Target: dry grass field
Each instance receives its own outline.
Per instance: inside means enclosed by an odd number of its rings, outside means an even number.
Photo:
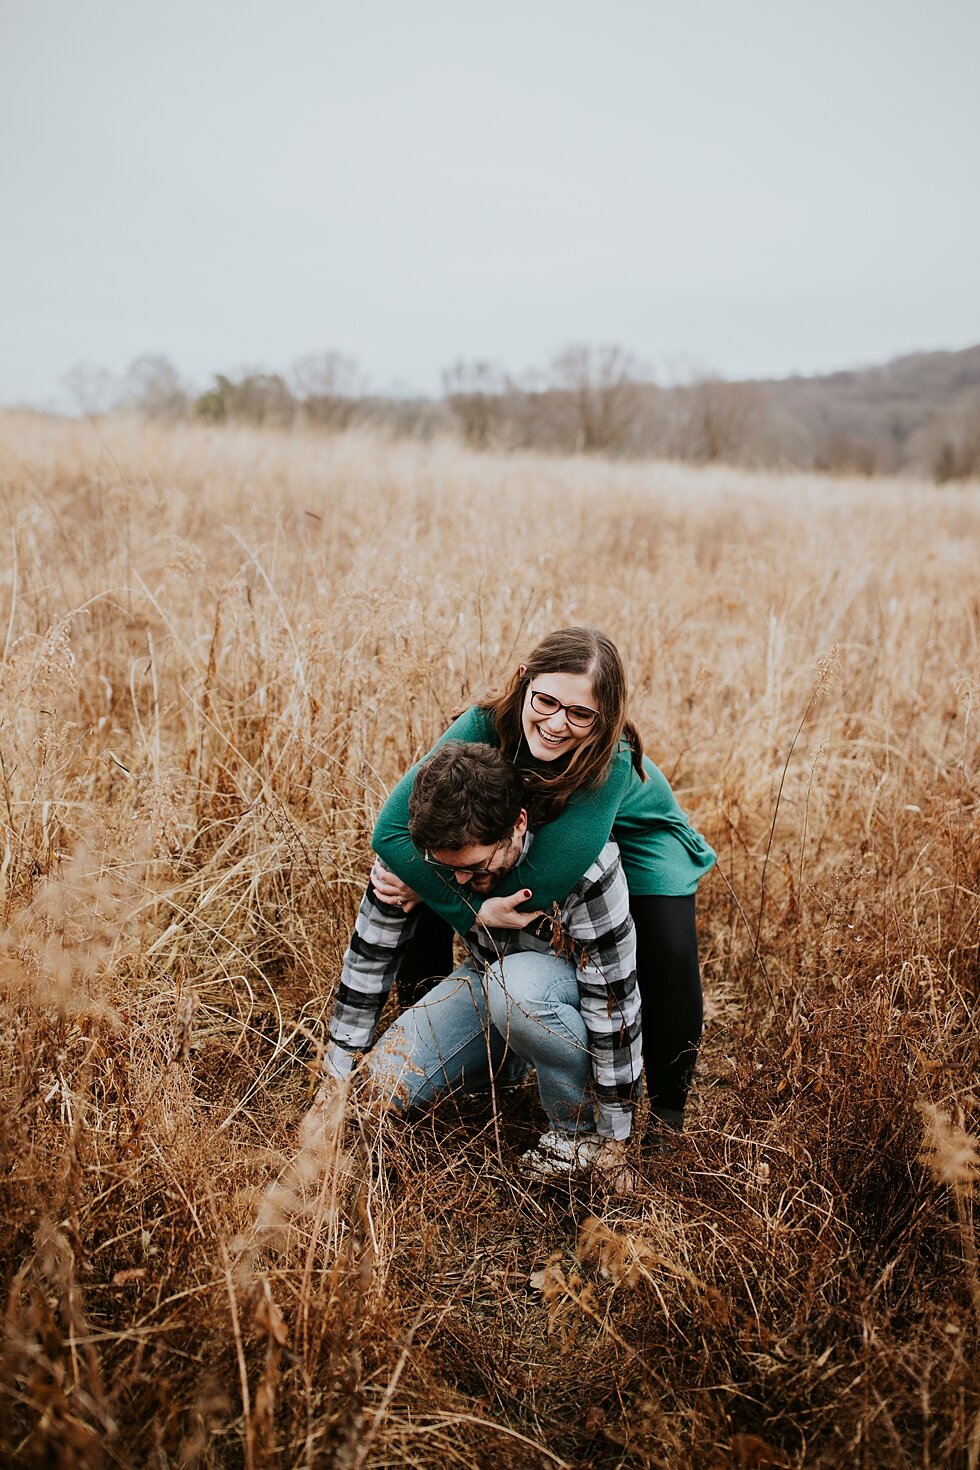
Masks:
[[[980,1170],[980,1043],[975,1016],[980,902],[980,490],[465,452],[456,446],[106,422],[96,427],[10,414],[1,420],[0,962],[3,1312],[0,1460],[27,1466],[589,1467],[976,1467],[980,1458],[980,1289],[973,1187]],[[635,1197],[523,1185],[514,1160],[539,1122],[533,1092],[501,1105],[447,1102],[410,1126],[376,1118],[353,1097],[315,1133],[302,1128],[340,959],[368,869],[371,824],[387,789],[451,718],[547,630],[573,621],[599,624],[620,643],[647,747],[721,858],[698,895],[708,1021],[688,1132],[675,1152],[646,1163]]]

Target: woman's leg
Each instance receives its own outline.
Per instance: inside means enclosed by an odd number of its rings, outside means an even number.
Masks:
[[[637,935],[637,977],[641,1000],[644,1066],[647,1089],[655,1115],[670,1127],[680,1130],[699,1048],[703,1022],[703,1003],[697,945],[695,896],[630,895],[630,907]]]
[[[365,1059],[376,1089],[391,1106],[404,1110],[425,1105],[441,1091],[452,1086],[486,1086],[489,1076],[499,1074],[507,1046],[488,1018],[484,982],[471,965],[465,965],[439,983],[389,1027]]]
[[[518,951],[495,963],[487,973],[488,1010],[493,1027],[515,1053],[536,1068],[540,1099],[553,1130],[564,1133],[595,1130],[595,1116],[588,1096],[592,1070],[586,1026],[580,1012],[579,992],[574,964],[549,953]]]
[[[423,997],[439,981],[454,970],[452,927],[433,910],[423,903],[412,914],[416,921],[413,932],[399,957],[396,981],[398,997],[403,1006],[410,1006]]]

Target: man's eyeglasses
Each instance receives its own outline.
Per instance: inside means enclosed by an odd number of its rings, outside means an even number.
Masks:
[[[494,875],[491,865],[505,838],[501,838],[494,847],[485,865],[450,864],[434,859],[427,848],[422,855],[425,862],[435,870],[445,875],[453,875],[457,873],[465,873],[472,877],[482,877]]]
[[[531,689],[530,694],[530,705],[535,712],[546,717],[554,715],[559,711],[564,711],[569,724],[578,728],[590,728],[598,717],[598,712],[587,707],[575,704],[565,705],[552,696],[542,691]]]

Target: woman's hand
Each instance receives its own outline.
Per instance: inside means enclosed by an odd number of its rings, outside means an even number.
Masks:
[[[611,1194],[632,1195],[637,1191],[637,1175],[627,1158],[628,1140],[607,1139],[603,1144],[593,1163],[593,1167]]]
[[[542,915],[543,911],[518,912],[517,907],[531,897],[531,890],[521,890],[512,896],[485,899],[477,914],[478,921],[485,927],[518,930],[526,928],[529,923]]]
[[[399,879],[380,859],[376,857],[370,875],[370,880],[379,899],[386,904],[399,907],[408,914],[421,900],[418,894]]]

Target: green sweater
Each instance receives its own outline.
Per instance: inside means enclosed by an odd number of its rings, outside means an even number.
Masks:
[[[612,835],[619,846],[630,893],[637,895],[689,895],[695,892],[700,877],[714,864],[716,855],[681,810],[664,775],[644,757],[645,782],[641,780],[632,763],[632,753],[624,740],[613,757],[607,777],[599,787],[577,791],[558,818],[535,829],[535,839],[523,861],[494,888],[494,896],[510,896],[520,888],[532,889],[527,908],[549,910],[554,902],[562,903]],[[373,834],[372,845],[384,863],[460,933],[467,933],[483,895],[473,895],[426,864],[410,839],[407,813],[417,765],[394,787],[383,808]],[[436,742],[457,741],[500,745],[492,715],[476,705],[460,716]],[[516,769],[545,769],[545,763],[535,762],[522,742]]]

